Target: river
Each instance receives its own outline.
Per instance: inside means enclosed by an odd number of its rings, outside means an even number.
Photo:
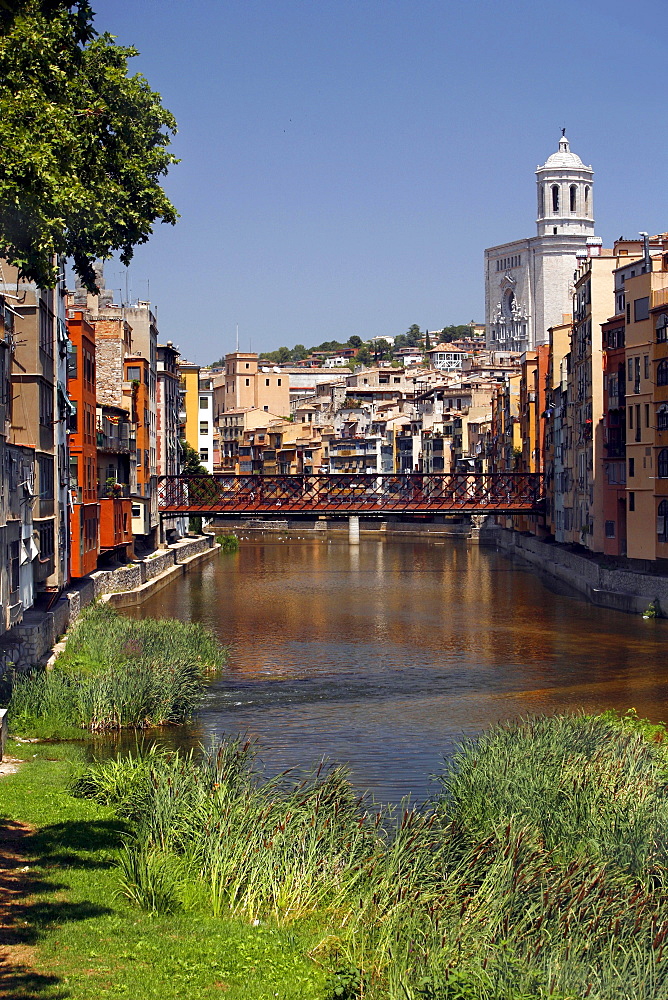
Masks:
[[[313,537],[297,532],[288,537],[267,534],[242,540],[238,553],[222,554],[170,585],[142,605],[139,615],[198,621],[212,627],[229,650],[229,663],[222,676],[212,684],[207,704],[194,724],[178,734],[181,742],[196,743],[226,734],[246,733],[260,738],[262,758],[270,771],[326,759],[349,765],[355,784],[383,801],[397,801],[408,794],[419,804],[437,791],[432,779],[460,739],[498,721],[534,713],[631,707],[655,720],[668,719],[668,671],[664,668],[668,623],[600,609],[547,587],[532,572],[492,549],[457,540],[446,541],[363,538],[359,546],[349,546],[346,536]]]

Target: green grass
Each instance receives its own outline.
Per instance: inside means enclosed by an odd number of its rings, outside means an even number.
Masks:
[[[225,652],[213,634],[202,626],[172,620],[126,619],[106,603],[98,603],[85,610],[69,632],[67,645],[50,672],[36,671],[26,675],[17,674],[12,681],[9,708],[10,731],[18,735],[42,738],[74,739],[85,730],[100,732],[130,728],[138,729],[182,722],[190,717],[203,701],[207,674],[220,667],[225,660]]]
[[[165,916],[147,913],[129,904],[120,892],[117,862],[128,828],[109,807],[69,795],[68,788],[84,757],[81,749],[71,745],[8,744],[8,753],[29,758],[16,775],[0,778],[0,826],[19,820],[37,827],[24,844],[30,867],[31,895],[20,903],[14,940],[37,946],[31,968],[2,970],[0,992],[18,998],[97,1000],[102,992],[107,997],[218,998],[245,1000],[324,998],[326,977],[316,964],[303,956],[313,942],[309,930],[288,932],[267,924],[253,926],[238,920],[218,919],[196,911]]]
[[[340,966],[340,995],[409,1000],[430,996],[434,1000],[511,1000],[587,996],[595,1000],[656,1000],[668,994],[668,850],[668,772],[665,747],[635,716],[538,718],[493,729],[463,746],[441,778],[442,795],[434,811],[367,814],[356,800],[343,771],[319,769],[299,783],[286,775],[267,780],[255,768],[252,746],[230,741],[200,757],[159,751],[92,766],[80,777],[78,792],[117,807],[133,831],[120,860],[120,878],[125,896],[150,913],[185,912],[194,907],[218,917],[267,922],[286,929],[311,920],[321,936],[314,953],[330,972]]]
[[[239,538],[233,533],[228,534],[221,534],[216,536],[216,541],[221,547],[221,551],[225,553],[233,553],[238,551],[239,547]]]
[[[105,991],[111,996],[279,997],[362,1000],[664,1000],[668,994],[668,762],[663,730],[630,714],[539,718],[498,726],[462,746],[441,776],[442,792],[433,809],[365,812],[341,769],[318,768],[303,778],[263,776],[250,744],[232,740],[197,755],[153,747],[85,766],[80,749],[22,746],[36,757],[16,776],[0,780],[0,802],[5,816],[39,823],[28,845],[34,856],[35,899],[26,902],[26,932],[39,944],[37,971],[46,978],[34,996],[91,997]]]

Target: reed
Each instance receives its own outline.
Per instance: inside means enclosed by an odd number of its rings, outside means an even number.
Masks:
[[[254,744],[236,739],[194,755],[158,750],[92,765],[80,777],[77,792],[102,799],[128,817],[132,831],[119,869],[121,891],[140,906],[156,912],[204,905],[209,913],[283,925],[305,921],[317,936],[311,957],[331,970],[331,996],[443,1000],[654,999],[668,995],[668,888],[667,883],[668,802],[665,749],[634,727],[608,717],[533,719],[495,729],[464,745],[441,777],[441,793],[432,810],[370,810],[354,793],[344,770],[320,766],[299,779],[289,773],[267,779],[258,764]]]
[[[233,553],[238,551],[239,547],[239,538],[233,533],[228,534],[221,534],[216,536],[216,541],[220,546],[223,553]]]
[[[9,707],[10,726],[15,733],[31,736],[69,738],[83,730],[101,732],[130,728],[138,729],[182,722],[191,716],[205,696],[206,675],[222,664],[225,653],[213,635],[201,626],[170,620],[134,620],[124,618],[106,604],[97,604],[86,610],[73,626],[65,649],[50,672],[37,671],[13,677]]]

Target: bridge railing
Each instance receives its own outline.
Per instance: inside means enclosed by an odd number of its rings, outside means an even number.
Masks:
[[[375,514],[409,512],[440,513],[463,511],[518,512],[539,510],[542,494],[542,476],[530,473],[374,474],[350,474],[278,475],[273,476],[228,474],[165,476],[159,478],[158,501],[160,511],[188,513],[306,513],[325,514],[364,513]]]

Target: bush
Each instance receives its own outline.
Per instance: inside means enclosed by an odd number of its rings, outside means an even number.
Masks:
[[[121,891],[139,905],[156,912],[204,904],[211,914],[284,924],[306,920],[320,938],[310,954],[330,972],[329,996],[437,1000],[658,1000],[668,994],[668,857],[668,799],[665,749],[634,715],[626,717],[563,717],[534,719],[493,729],[463,746],[441,778],[442,792],[433,810],[365,811],[341,769],[318,768],[299,781],[286,774],[266,780],[258,767],[253,744],[231,740],[198,755],[161,750],[91,765],[79,780],[78,791],[114,805],[130,822],[131,833],[120,869]]]
[[[201,626],[170,620],[135,620],[124,618],[106,604],[97,604],[86,610],[71,629],[66,647],[49,673],[38,671],[13,677],[8,719],[13,732],[44,737],[69,738],[78,730],[101,732],[130,728],[138,729],[181,722],[189,718],[202,702],[207,674],[222,664],[225,653],[213,634]]]

